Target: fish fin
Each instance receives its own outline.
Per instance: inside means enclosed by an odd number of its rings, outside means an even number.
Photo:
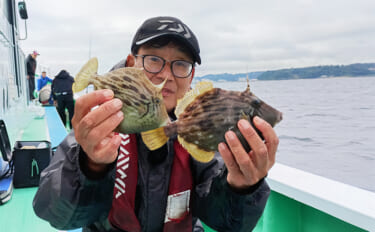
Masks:
[[[252,121],[251,120],[250,116],[243,111],[241,111],[241,114],[240,119],[244,119],[248,121]]]
[[[145,132],[141,132],[142,139],[145,144],[148,148],[150,150],[155,150],[163,146],[167,142],[169,138],[166,135],[164,131],[164,127],[161,127],[156,129],[147,131]]]
[[[195,98],[201,94],[210,90],[213,88],[213,83],[209,81],[203,81],[197,83],[194,89],[192,89],[186,93],[182,99],[178,100],[178,102],[175,110],[175,114],[177,117],[178,118],[181,113],[184,112],[185,108],[192,102],[193,102]]]
[[[95,56],[94,58],[91,58],[81,69],[75,77],[75,81],[73,84],[72,88],[74,93],[79,92],[86,88],[89,84],[90,79],[97,73],[98,69],[98,60]]]
[[[246,87],[245,92],[250,93],[250,84],[249,79],[247,74],[247,89]]]
[[[193,158],[198,161],[204,163],[210,162],[214,157],[215,152],[211,151],[210,152],[202,150],[203,149],[198,148],[198,146],[194,144],[186,142],[182,137],[178,136],[178,140],[182,146],[186,149]]]
[[[158,85],[152,84],[160,90],[160,92],[161,92],[164,86],[168,80],[168,78],[164,78],[166,79],[161,83]]]

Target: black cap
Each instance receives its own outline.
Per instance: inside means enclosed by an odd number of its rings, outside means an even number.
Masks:
[[[133,39],[131,50],[134,54],[137,52],[140,46],[153,39],[158,38],[165,36],[172,36],[181,41],[192,53],[196,62],[201,65],[200,50],[199,45],[197,39],[194,34],[187,25],[180,20],[174,17],[161,16],[148,19],[143,23],[137,31]]]

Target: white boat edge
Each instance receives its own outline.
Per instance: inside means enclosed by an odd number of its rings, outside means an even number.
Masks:
[[[276,163],[267,176],[267,180],[272,190],[324,212],[363,229],[371,231],[375,231],[375,193],[317,175],[278,163]]]

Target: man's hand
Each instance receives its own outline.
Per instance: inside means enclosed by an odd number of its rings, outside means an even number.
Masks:
[[[27,79],[28,81],[30,77],[28,76],[30,75],[27,75]]]
[[[238,126],[242,134],[249,144],[252,149],[249,153],[246,152],[236,135],[233,131],[227,131],[225,135],[226,141],[229,147],[224,143],[219,143],[219,151],[221,154],[228,170],[227,182],[232,187],[239,190],[248,188],[253,185],[266,176],[269,170],[275,164],[275,157],[279,141],[275,132],[271,126],[264,120],[258,117],[254,117],[253,121],[256,128],[260,130],[265,140],[263,141],[249,122],[245,120],[241,120],[238,122]]]
[[[72,121],[76,139],[88,157],[88,167],[93,171],[99,172],[103,170],[117,158],[119,146],[122,138],[118,135],[115,135],[113,131],[124,118],[122,111],[121,112],[122,102],[118,99],[114,98],[114,93],[110,90],[97,90],[78,98],[75,105],[75,112]],[[98,106],[96,109],[92,110],[94,106]]]

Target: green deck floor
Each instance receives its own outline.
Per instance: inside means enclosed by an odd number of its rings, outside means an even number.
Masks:
[[[27,188],[14,188],[11,200],[5,204],[0,206],[0,231],[9,232],[43,232],[58,231],[50,226],[49,223],[37,217],[34,212],[32,206],[32,201],[38,187],[31,187]],[[23,130],[21,138],[22,141],[30,141],[49,140],[46,117],[42,118],[33,118],[30,122]],[[57,123],[61,123],[58,114],[51,111],[52,113],[51,120],[56,120]],[[13,137],[11,141],[16,140]]]

